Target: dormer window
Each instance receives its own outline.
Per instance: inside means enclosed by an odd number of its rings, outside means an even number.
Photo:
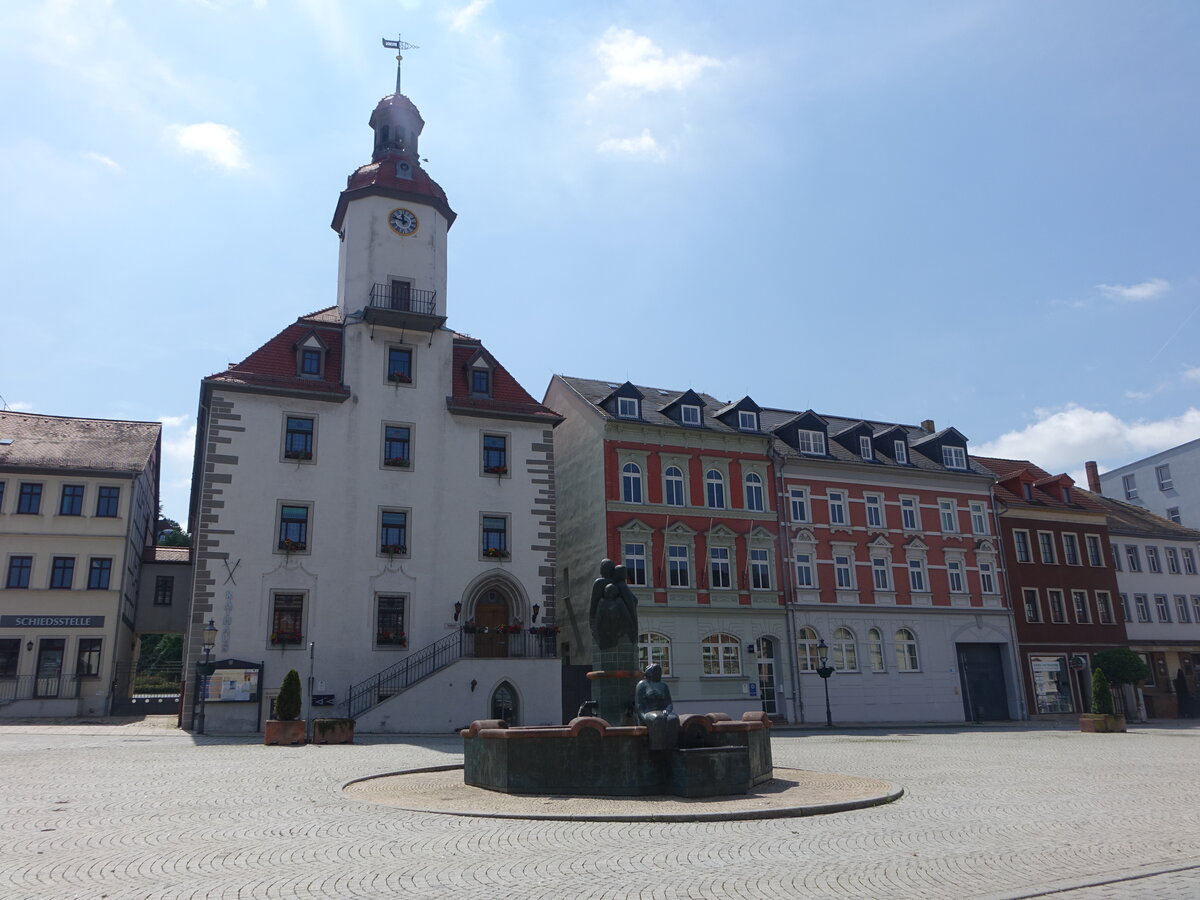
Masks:
[[[967,468],[966,453],[965,448],[959,446],[947,445],[942,448],[943,463],[946,468],[965,470]]]
[[[300,374],[310,376],[319,377],[321,373],[321,362],[322,354],[319,349],[311,348],[303,348],[301,352],[300,369]]]
[[[907,443],[903,440],[894,440],[894,459],[899,464],[908,464]]]
[[[481,396],[490,396],[491,392],[491,373],[485,368],[473,368],[470,373],[470,391],[472,395]]]
[[[738,415],[739,430],[744,431],[758,431],[758,426],[757,415],[752,411],[741,410]]]
[[[1023,483],[1023,496],[1026,501],[1033,501],[1033,492],[1032,485],[1028,483]]]
[[[1069,505],[1072,504],[1071,490],[1069,486],[1064,486],[1062,489],[1062,499],[1064,503]]]
[[[634,398],[624,397],[617,397],[617,411],[619,417],[635,419],[639,417],[638,401]]]
[[[860,455],[864,461],[873,461],[874,457],[872,442],[870,437],[865,435],[860,435],[859,440]]]
[[[819,431],[797,430],[797,449],[802,453],[822,456],[826,454],[825,437],[824,433]]]
[[[689,405],[681,405],[680,410],[681,424],[693,426],[697,426],[701,424],[701,412],[699,406]]]

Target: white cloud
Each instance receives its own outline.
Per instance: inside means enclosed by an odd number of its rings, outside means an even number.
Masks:
[[[640,92],[681,91],[691,86],[708,68],[719,68],[724,64],[718,59],[697,55],[684,50],[670,57],[649,38],[629,30],[612,27],[607,30],[596,47],[596,52],[604,68],[605,78],[599,88],[622,88]]]
[[[188,125],[169,125],[166,130],[168,136],[178,147],[186,152],[199,154],[208,160],[211,164],[223,169],[234,170],[246,169],[249,165],[241,145],[241,137],[237,130],[229,126],[211,122]]]
[[[5,408],[11,411],[22,412],[31,412],[34,408],[33,404],[21,401],[14,401],[16,402],[7,403]]]
[[[1153,278],[1135,285],[1103,284],[1095,285],[1103,294],[1111,299],[1121,302],[1142,302],[1155,299],[1170,290],[1170,283],[1164,278]]]
[[[1178,416],[1152,421],[1126,422],[1109,412],[1072,404],[1058,410],[1040,409],[1034,412],[1037,421],[1023,429],[1008,432],[971,450],[979,455],[1030,460],[1050,472],[1081,471],[1083,461],[1096,460],[1113,467],[1200,437],[1200,409],[1190,408]]]
[[[81,154],[84,159],[98,163],[118,173],[122,171],[122,167],[110,157],[97,153],[88,151]]]
[[[1184,370],[1181,374],[1181,378],[1186,381],[1193,381],[1200,382],[1200,367],[1192,367]]]
[[[472,0],[469,4],[453,14],[450,20],[450,29],[457,31],[463,31],[470,27],[479,15],[491,5],[492,0]]]
[[[628,138],[610,138],[603,141],[596,147],[599,152],[618,155],[639,156],[647,157],[661,161],[666,158],[666,152],[661,148],[648,129],[643,129],[640,136]]]

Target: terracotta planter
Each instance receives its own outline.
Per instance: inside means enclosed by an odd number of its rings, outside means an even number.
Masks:
[[[1090,733],[1126,733],[1126,717],[1115,715],[1092,714],[1080,715],[1080,731]]]
[[[353,742],[355,720],[351,718],[316,718],[313,722],[313,744],[348,744]]]
[[[264,745],[304,745],[306,741],[306,720],[268,720],[265,725],[264,732]]]

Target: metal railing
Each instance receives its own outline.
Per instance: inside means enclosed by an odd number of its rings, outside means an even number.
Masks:
[[[79,676],[65,674],[49,675],[38,675],[30,674],[4,678],[0,678],[0,704],[22,700],[39,699],[76,699],[79,694]]]
[[[557,642],[554,631],[532,634],[525,628],[519,634],[489,630],[460,628],[454,632],[427,646],[412,653],[409,657],[350,687],[347,692],[347,698],[342,704],[348,717],[355,717],[376,705],[411,687],[462,658],[503,658],[552,659],[557,657]]]
[[[436,308],[436,291],[414,289],[405,284],[398,282],[394,283],[375,283],[370,291],[370,307],[430,315],[434,315]]]

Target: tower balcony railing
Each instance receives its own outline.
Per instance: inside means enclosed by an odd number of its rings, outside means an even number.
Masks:
[[[435,315],[437,291],[415,289],[404,283],[394,282],[392,283],[376,283],[371,290],[369,304],[371,308],[427,315]]]

